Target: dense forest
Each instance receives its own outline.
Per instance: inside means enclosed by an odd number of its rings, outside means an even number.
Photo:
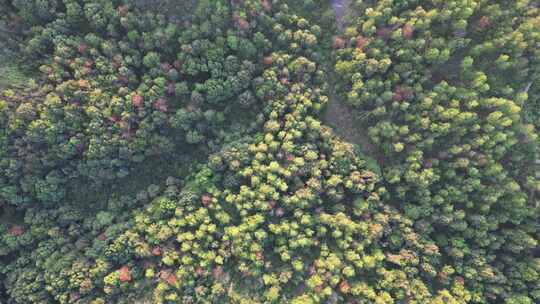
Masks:
[[[540,121],[540,3],[534,0],[288,0],[0,0],[0,304],[73,303],[85,304],[126,303],[461,304],[540,304],[540,157],[538,153]]]

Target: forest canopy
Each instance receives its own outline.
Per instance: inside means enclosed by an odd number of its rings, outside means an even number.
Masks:
[[[355,0],[230,0],[171,1],[107,0],[0,0],[0,95],[0,303],[239,303],[458,304],[473,303],[540,304],[540,171],[538,153],[540,118],[540,6],[533,0]]]

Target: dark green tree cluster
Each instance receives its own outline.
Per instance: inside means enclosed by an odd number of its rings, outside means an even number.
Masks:
[[[252,87],[256,78],[260,78],[262,67],[262,56],[269,51],[271,44],[262,31],[239,16],[232,16],[226,6],[201,6],[192,25],[178,25],[167,22],[164,16],[144,13],[120,1],[13,1],[12,5],[23,19],[34,26],[25,41],[26,59],[44,62],[40,69],[45,77],[39,87],[29,88],[25,91],[7,91],[2,94],[2,110],[7,117],[0,126],[5,133],[7,143],[0,157],[0,199],[16,205],[33,201],[58,202],[62,199],[65,185],[70,179],[85,179],[91,182],[115,179],[128,176],[131,164],[144,162],[148,157],[170,155],[203,146],[218,150],[221,141],[260,126],[260,110],[262,101]]]
[[[534,1],[384,1],[357,1],[356,8],[358,15],[342,35],[334,39],[336,73],[340,78],[346,102],[354,107],[367,123],[370,139],[383,149],[383,175],[391,197],[391,202],[403,212],[403,216],[414,221],[417,232],[432,239],[442,255],[421,269],[421,275],[443,285],[448,284],[450,278],[461,278],[472,295],[472,303],[536,303],[540,301],[540,278],[538,252],[538,207],[530,194],[539,190],[530,169],[538,142],[535,128],[538,124],[532,110],[523,115],[522,108],[534,107],[538,102],[540,60],[539,10]]]

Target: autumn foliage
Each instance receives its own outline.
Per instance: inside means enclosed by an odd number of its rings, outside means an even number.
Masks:
[[[12,86],[0,91],[0,303],[110,303],[323,303],[540,304],[539,211],[536,200],[540,186],[534,175],[540,111],[539,8],[531,1],[350,1],[350,19],[344,19],[345,28],[336,30],[329,2],[272,0],[200,0],[192,11],[155,13],[151,8],[141,9],[140,1],[118,0],[0,0],[0,26],[11,23],[18,36],[8,35],[21,61],[37,74],[23,86]],[[348,123],[348,130],[330,128]],[[349,115],[333,117],[336,110]]]

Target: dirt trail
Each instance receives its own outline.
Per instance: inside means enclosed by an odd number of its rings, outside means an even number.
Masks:
[[[345,27],[345,16],[347,15],[347,11],[350,5],[351,0],[331,0],[331,4],[336,16],[336,21],[337,27],[339,31],[343,31]]]
[[[335,134],[347,141],[357,145],[361,148],[362,152],[376,159],[377,158],[378,150],[376,146],[372,144],[367,134],[367,130],[358,120],[355,116],[359,113],[343,102],[339,98],[335,93],[331,93],[329,97],[329,101],[323,117],[323,122],[333,128]]]
[[[380,160],[380,153],[377,147],[372,144],[367,133],[367,129],[358,119],[358,112],[344,102],[338,93],[333,90],[329,93],[329,100],[323,118],[324,123],[332,127],[336,135],[349,142],[358,145],[364,154],[376,160]],[[351,4],[351,0],[332,0],[331,3],[335,13],[338,31],[342,32],[345,28],[345,19],[348,13],[348,9]],[[333,66],[327,66],[329,71],[333,70]]]

